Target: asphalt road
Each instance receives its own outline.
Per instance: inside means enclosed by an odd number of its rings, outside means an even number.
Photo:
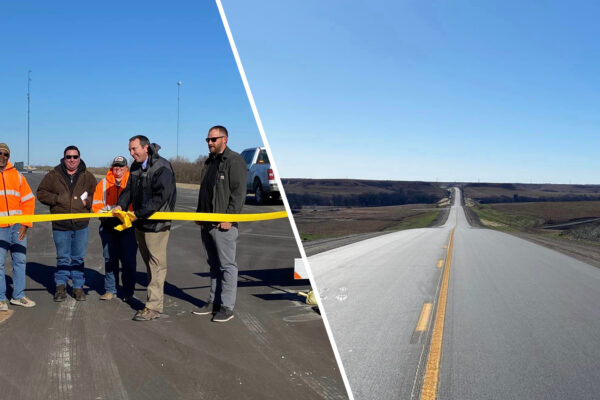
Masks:
[[[600,392],[600,371],[597,367],[600,354],[600,270],[555,251],[497,231],[469,227],[461,207],[454,205],[444,227],[403,231],[370,239],[313,256],[308,259],[355,399],[403,399],[420,398],[429,350],[433,318],[446,254],[451,228],[456,227],[452,254],[437,392],[437,399],[597,399]],[[433,312],[425,321],[425,330],[416,330],[425,303],[431,303]]]
[[[38,223],[28,234],[27,295],[39,304],[33,309],[25,309],[11,306],[12,316],[0,324],[0,374],[1,398],[26,399],[345,399],[347,395],[319,312],[304,304],[294,292],[308,288],[307,282],[293,282],[293,260],[299,253],[288,219],[241,224],[238,246],[239,290],[234,319],[227,323],[212,323],[209,316],[196,316],[190,313],[208,297],[208,269],[200,240],[199,227],[190,222],[175,222],[169,239],[165,311],[159,320],[144,322],[131,321],[136,309],[144,307],[141,301],[131,306],[118,300],[100,302],[98,296],[103,293],[103,263],[97,221],[92,223],[86,261],[88,301],[76,302],[71,296],[64,303],[54,303],[52,297],[54,290],[53,276],[56,257],[50,223]],[[198,192],[178,188],[177,211],[194,211]],[[136,297],[145,299],[146,268],[138,254]],[[278,211],[282,206],[246,206],[244,213]],[[26,176],[34,192],[43,175],[35,173]],[[38,213],[46,213],[48,208],[38,203],[35,208]]]

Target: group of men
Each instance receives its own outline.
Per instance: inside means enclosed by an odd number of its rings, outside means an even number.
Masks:
[[[99,299],[107,301],[116,298],[121,274],[123,301],[129,302],[134,298],[137,250],[139,250],[148,274],[147,300],[144,308],[136,313],[133,319],[137,321],[147,321],[159,318],[163,310],[165,281],[167,270],[167,246],[171,225],[171,220],[149,220],[150,216],[159,211],[174,211],[176,199],[176,184],[174,171],[169,161],[159,155],[160,146],[150,142],[146,136],[136,135],[129,140],[129,151],[134,161],[129,170],[127,159],[121,156],[115,157],[107,174],[99,183],[87,169],[76,146],[68,146],[59,164],[44,177],[38,187],[37,197],[40,202],[50,207],[51,214],[130,211],[134,214],[133,227],[121,230],[113,229],[121,223],[116,217],[102,218],[99,230],[105,261],[105,292]],[[228,131],[223,125],[210,128],[206,140],[209,151],[201,176],[197,212],[239,214],[245,201],[247,167],[241,156],[227,147]],[[211,286],[209,299],[202,308],[192,311],[197,315],[213,315],[212,321],[225,322],[232,318],[236,299],[238,267],[235,260],[238,226],[237,222],[197,222],[201,227],[201,236],[210,269]],[[67,298],[67,281],[72,280],[73,296],[77,301],[85,301],[85,259],[89,233],[89,218],[52,221],[52,232],[57,254],[57,264],[54,276],[55,286],[54,301],[61,302]],[[0,224],[0,311],[8,310],[4,262],[7,252],[11,252],[13,275],[13,291],[10,304],[26,307],[35,307],[35,302],[25,296],[27,231],[32,223],[10,224]],[[9,163],[10,149],[6,144],[0,142],[0,193],[7,201],[0,201],[0,216],[33,215],[35,207],[35,198],[24,176]],[[119,263],[123,271],[119,275]]]

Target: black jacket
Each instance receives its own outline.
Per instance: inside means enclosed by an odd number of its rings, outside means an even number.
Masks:
[[[213,188],[212,205],[212,209],[214,213],[241,213],[246,197],[247,165],[243,158],[237,153],[226,147],[222,155],[222,158],[218,168],[215,187]],[[215,161],[215,156],[209,156],[206,160],[201,175],[201,186],[205,176],[210,164]],[[198,203],[197,212],[200,212],[201,206]]]
[[[159,145],[153,143],[148,146],[149,159],[145,171],[141,163],[135,162],[131,165],[129,182],[119,198],[118,203],[124,211],[132,204],[135,215],[138,219],[133,224],[136,229],[148,232],[157,232],[170,229],[171,221],[167,220],[146,220],[154,213],[160,211],[174,211],[176,199],[176,182],[172,167],[169,161],[158,155]]]

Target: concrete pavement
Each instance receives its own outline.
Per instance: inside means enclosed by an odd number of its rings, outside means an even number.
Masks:
[[[118,300],[102,302],[98,298],[103,291],[103,263],[97,220],[91,224],[86,265],[88,301],[79,303],[70,297],[64,303],[53,303],[55,254],[50,223],[38,223],[28,234],[27,295],[39,304],[33,309],[11,307],[15,314],[0,324],[0,372],[1,398],[20,399],[273,399],[346,399],[347,395],[320,314],[305,304],[294,292],[308,289],[306,282],[293,282],[293,260],[299,252],[287,219],[241,224],[238,248],[239,288],[234,320],[220,324],[210,322],[210,316],[195,316],[190,312],[207,298],[209,284],[208,271],[200,240],[199,227],[190,222],[175,222],[169,241],[165,312],[159,320],[135,323],[131,318],[144,301],[129,305]],[[177,211],[195,211],[197,191],[179,189]],[[138,255],[136,297],[145,299],[146,268]],[[277,206],[262,207],[246,205],[244,212],[274,212]],[[43,174],[26,174],[34,192]],[[44,213],[49,208],[37,203],[37,212]]]
[[[600,350],[600,270],[557,252],[500,232],[470,227],[460,206],[460,191],[444,227],[403,231],[370,239],[309,257],[318,289],[354,395],[355,399],[405,399],[420,398],[430,347],[432,328],[450,232],[456,226],[450,275],[436,394],[438,399],[596,399],[600,390],[600,373],[596,367]],[[418,326],[424,318],[425,331],[417,331]],[[434,310],[425,317],[427,307]]]

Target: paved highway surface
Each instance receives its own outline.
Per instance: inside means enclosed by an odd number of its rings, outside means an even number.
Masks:
[[[279,220],[240,224],[238,259],[240,270],[238,299],[234,319],[226,323],[212,323],[209,316],[195,316],[190,312],[207,298],[209,285],[208,270],[201,246],[199,227],[190,222],[175,222],[169,241],[165,312],[159,320],[137,323],[131,320],[137,308],[143,307],[143,301],[131,306],[118,300],[100,302],[98,296],[103,293],[103,262],[97,220],[91,224],[86,266],[88,301],[79,303],[70,297],[64,303],[54,303],[52,297],[54,290],[53,276],[56,256],[49,223],[38,223],[28,234],[27,295],[38,303],[37,308],[27,309],[11,306],[12,316],[0,324],[0,386],[2,399],[345,399],[347,395],[320,314],[302,302],[295,292],[307,288],[306,282],[293,282],[293,260],[299,253],[288,220]],[[195,211],[197,191],[178,189],[177,211]],[[138,255],[138,264],[136,296],[145,300],[145,266]],[[281,206],[246,206],[244,213],[277,211]],[[35,173],[26,175],[34,193],[43,175]],[[37,203],[36,212],[46,213],[49,208]]]
[[[438,399],[598,399],[600,391],[600,270],[557,252],[501,232],[470,227],[460,206],[460,192],[456,192],[456,200],[444,227],[402,231],[374,238],[322,253],[308,258],[355,399],[420,399],[429,355],[434,320],[452,228],[455,227],[445,317],[437,382],[432,386]]]

